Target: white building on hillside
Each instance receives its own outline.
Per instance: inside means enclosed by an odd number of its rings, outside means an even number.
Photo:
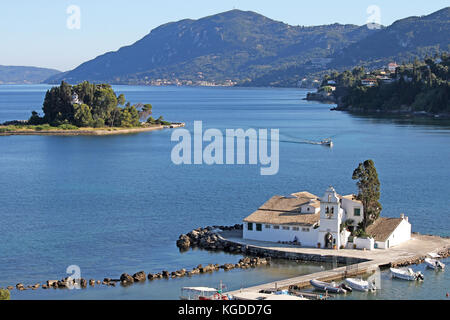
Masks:
[[[308,192],[295,193],[287,197],[279,196],[274,196],[253,213],[244,219],[243,239],[277,242],[293,242],[305,247],[338,248],[347,247],[349,237],[351,233],[363,219],[364,211],[362,203],[353,195],[342,196],[336,193],[333,187],[329,187],[321,198]],[[370,249],[374,247],[383,248],[388,248],[410,239],[411,227],[407,218],[402,217],[398,219],[388,218],[379,218],[366,232],[375,239],[368,241],[361,241],[362,245]]]

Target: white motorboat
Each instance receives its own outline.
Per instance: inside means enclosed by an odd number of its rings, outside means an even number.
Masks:
[[[436,270],[442,270],[445,268],[445,264],[436,259],[426,258],[425,259],[425,263],[427,267]]]
[[[412,281],[420,280],[424,280],[424,276],[423,275],[420,271],[414,272],[411,268],[403,269],[390,268],[391,273],[393,278],[395,278]]]
[[[257,292],[241,292],[234,295],[233,296],[233,300],[265,300],[263,301],[270,300],[308,300],[308,299],[301,297],[296,296],[287,294],[272,294]]]
[[[183,300],[228,300],[228,296],[221,293],[221,290],[215,289],[216,288],[202,287],[183,287],[181,290],[181,294],[180,299]]]
[[[374,282],[371,282],[360,279],[354,278],[346,278],[345,281],[349,287],[350,287],[355,290],[365,292],[377,290],[376,289]]]
[[[326,146],[333,147],[333,143],[331,139],[329,138],[323,140],[319,143]]]

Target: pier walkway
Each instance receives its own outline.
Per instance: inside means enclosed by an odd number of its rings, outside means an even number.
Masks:
[[[242,239],[242,232],[231,231],[233,232],[221,232],[221,237],[227,241],[246,247],[251,250],[258,253],[269,256],[278,256],[281,254],[285,254],[294,260],[296,255],[300,257],[310,256],[315,258],[322,257],[324,261],[331,261],[339,259],[340,263],[343,261],[359,261],[346,266],[339,267],[329,270],[264,284],[229,292],[227,294],[232,294],[240,292],[258,292],[261,290],[269,290],[275,288],[282,289],[286,289],[294,285],[300,288],[310,287],[309,281],[313,279],[324,281],[340,280],[352,276],[360,275],[373,272],[379,268],[385,268],[391,266],[416,263],[421,261],[430,253],[444,253],[448,255],[450,248],[450,239],[436,236],[413,234],[412,240],[392,248],[388,249],[361,250],[353,249],[343,249],[339,250],[312,248],[303,248],[290,245],[268,242],[248,240]]]

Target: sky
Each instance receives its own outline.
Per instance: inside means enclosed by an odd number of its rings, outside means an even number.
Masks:
[[[303,25],[307,26],[337,23],[362,25],[374,19],[384,25],[390,25],[396,20],[410,16],[426,15],[450,5],[449,0],[310,0],[221,0],[82,0],[0,0],[0,65],[20,65],[53,68],[63,71],[71,70],[80,64],[106,52],[118,50],[120,47],[134,43],[159,25],[187,18],[196,19],[234,9],[255,11],[272,19],[295,25]],[[368,11],[373,5],[380,9]],[[74,5],[76,10],[70,10]]]

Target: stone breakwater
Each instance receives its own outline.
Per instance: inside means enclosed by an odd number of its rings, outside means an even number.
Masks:
[[[266,258],[280,259],[309,262],[322,262],[342,264],[352,264],[367,261],[363,259],[334,256],[309,254],[305,254],[294,252],[288,252],[239,244],[225,239],[216,232],[218,230],[227,231],[242,230],[242,224],[237,224],[233,226],[210,226],[193,230],[186,234],[180,235],[176,243],[180,250],[184,251],[190,248],[198,248],[215,251],[220,250],[226,252]]]
[[[421,255],[413,258],[401,260],[396,260],[398,261],[389,264],[389,267],[403,267],[415,264],[415,265],[424,263],[426,258],[429,256],[425,255]],[[440,260],[442,258],[446,258],[450,256],[450,248],[446,248],[439,251],[436,253],[440,256]]]
[[[242,224],[237,224],[233,226],[210,226],[203,228],[198,228],[189,232],[189,233],[180,235],[176,243],[177,247],[183,251],[187,250],[191,247],[196,247],[208,250],[220,250],[225,252],[236,253],[246,253],[246,248],[244,246],[230,242],[224,239],[214,231],[216,230],[229,231],[238,230],[242,230],[243,227]]]
[[[128,286],[134,283],[144,282],[148,279],[150,281],[161,279],[179,278],[182,277],[215,272],[222,269],[225,271],[231,270],[237,268],[243,269],[254,268],[259,266],[270,265],[271,259],[269,258],[251,257],[245,257],[240,259],[237,263],[226,263],[221,265],[217,264],[199,265],[190,270],[182,269],[170,272],[167,269],[157,273],[149,273],[147,274],[143,271],[136,272],[132,275],[125,273],[121,274],[120,278],[116,279],[108,278],[104,278],[103,281],[93,279],[87,280],[82,278],[80,279],[72,279],[68,277],[61,280],[47,280],[45,284],[35,283],[37,284],[25,286],[23,283],[19,283],[14,286],[9,286],[5,289],[12,291],[15,288],[20,291],[31,289],[31,290],[35,290],[39,288],[46,289],[62,289],[79,288],[86,289],[88,286],[93,287],[97,285],[116,286],[116,282],[123,286]]]
[[[239,268],[240,269],[254,268],[260,266],[266,266],[270,265],[271,257],[248,256],[240,259],[237,263],[213,264],[209,264],[204,266],[200,264],[190,270],[182,269],[171,271],[165,270],[155,273],[148,273],[141,271],[132,274],[124,273],[118,278],[105,278],[102,280],[88,279],[74,279],[67,277],[60,280],[47,280],[44,284],[38,283],[30,285],[19,283],[14,286],[9,286],[5,289],[12,290],[17,289],[18,291],[44,289],[64,289],[79,288],[83,289],[100,285],[115,287],[118,284],[126,286],[136,283],[161,279],[177,278],[215,272],[222,269],[226,271]],[[192,246],[196,246],[210,250],[222,250],[235,253],[243,253],[247,251],[245,247],[233,244],[221,239],[213,230],[219,229],[228,231],[237,230],[242,230],[242,225],[235,225],[233,226],[216,226],[201,228],[192,231],[186,235],[181,235],[177,243],[180,248],[187,249]]]

